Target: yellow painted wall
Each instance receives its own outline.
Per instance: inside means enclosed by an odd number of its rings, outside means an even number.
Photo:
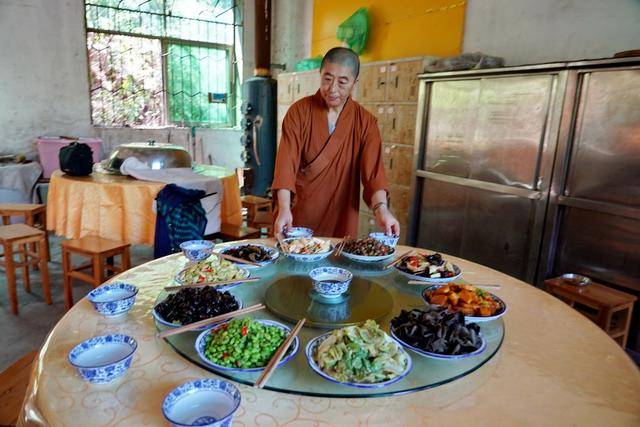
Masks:
[[[456,0],[314,0],[312,44],[312,56],[323,55],[329,49],[342,43],[336,39],[336,30],[339,24],[349,17],[360,7],[367,7],[370,19],[370,31],[366,47],[361,56],[362,62],[385,60],[407,57],[422,56],[452,56],[461,52],[466,1]]]

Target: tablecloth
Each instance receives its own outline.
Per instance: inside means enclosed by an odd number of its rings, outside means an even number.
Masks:
[[[52,174],[49,186],[47,214],[47,227],[58,235],[75,238],[91,235],[138,244],[153,245],[155,232],[155,213],[152,208],[156,195],[167,184],[156,182],[140,181],[130,177],[96,173],[83,177],[73,177],[57,171]],[[219,167],[202,166],[196,169],[201,173],[220,179],[223,190],[220,216],[221,222],[240,226],[242,219],[239,186],[236,174]]]
[[[25,200],[31,200],[34,187],[43,170],[40,164],[36,162],[29,162],[31,163],[17,164],[0,164],[0,189],[4,189],[17,191],[25,195]]]

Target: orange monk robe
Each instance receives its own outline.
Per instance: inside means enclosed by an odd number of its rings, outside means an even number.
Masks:
[[[359,209],[360,181],[363,186],[363,199],[370,206],[372,194],[381,189],[388,191],[381,151],[381,138],[375,117],[356,102],[349,98],[341,111],[333,134],[329,133],[327,114],[328,110],[319,91],[315,95],[303,98],[292,105],[285,116],[282,127],[282,134],[276,160],[274,180],[272,186],[275,195],[280,188],[292,191],[292,205],[293,225],[312,228],[315,235],[331,237],[357,236]]]

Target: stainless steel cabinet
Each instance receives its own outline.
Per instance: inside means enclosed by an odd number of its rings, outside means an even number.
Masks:
[[[418,143],[421,155],[418,161],[414,190],[419,197],[419,209],[415,210],[415,242],[420,246],[454,254],[495,268],[522,279],[534,281],[551,174],[552,159],[555,151],[555,140],[548,131],[557,127],[560,117],[561,100],[553,95],[566,83],[566,72],[552,69],[523,75],[471,75],[467,78],[451,79],[426,78],[422,83],[423,115],[428,112],[419,128]]]

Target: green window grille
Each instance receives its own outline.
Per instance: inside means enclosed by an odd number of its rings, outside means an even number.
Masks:
[[[165,124],[174,124],[182,126],[232,126],[237,122],[238,72],[234,55],[237,31],[240,27],[239,10],[235,0],[86,0],[85,5],[93,124],[108,126],[157,126]]]

